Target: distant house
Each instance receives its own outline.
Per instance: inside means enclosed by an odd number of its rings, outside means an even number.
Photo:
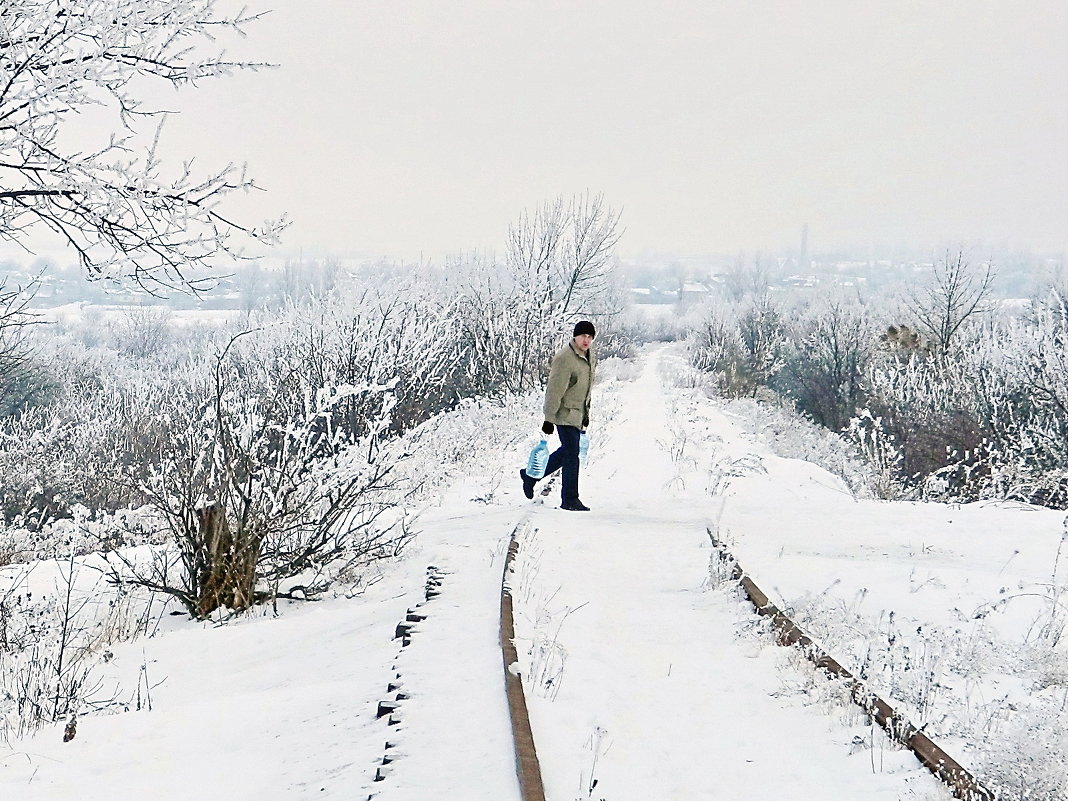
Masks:
[[[708,285],[698,282],[683,282],[678,299],[680,303],[686,304],[697,303],[707,298],[711,290]]]
[[[671,290],[663,290],[655,286],[648,286],[644,287],[632,287],[630,290],[632,302],[639,304],[669,304],[677,302],[679,292]]]
[[[787,287],[800,288],[810,288],[819,285],[819,279],[814,275],[792,275],[786,277],[782,280],[782,284]]]

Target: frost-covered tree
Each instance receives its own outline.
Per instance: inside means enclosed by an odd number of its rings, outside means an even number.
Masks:
[[[837,297],[813,304],[791,327],[784,368],[777,376],[775,386],[794,398],[799,409],[818,423],[837,432],[845,429],[861,404],[864,394],[864,375],[875,350],[875,327],[868,309],[858,303],[850,303]]]
[[[601,195],[586,195],[566,200],[561,196],[519,216],[509,229],[507,249],[503,265],[486,258],[475,258],[463,265],[465,286],[461,288],[463,311],[461,318],[476,366],[496,365],[492,374],[484,376],[483,387],[489,389],[523,390],[539,384],[547,358],[558,344],[568,324],[581,316],[592,316],[601,321],[619,311],[612,281],[615,269],[614,248],[622,234],[619,212],[609,207]]]
[[[764,296],[768,292],[772,282],[771,271],[758,253],[750,265],[745,264],[744,256],[740,254],[729,270],[723,276],[723,289],[729,299],[739,302],[747,298]]]
[[[257,188],[243,169],[231,164],[214,171],[200,172],[190,160],[173,168],[163,163],[157,152],[165,112],[149,105],[144,98],[153,83],[182,87],[260,64],[232,61],[211,49],[221,34],[240,34],[257,15],[222,16],[215,0],[138,0],[95,0],[79,4],[65,0],[0,0],[0,237],[17,244],[46,231],[75,252],[88,277],[132,278],[145,287],[198,286],[197,279],[221,257],[239,256],[241,244],[251,239],[272,240],[282,223],[268,223],[259,228],[243,225],[226,215],[221,204],[230,193]],[[155,137],[146,145],[137,144],[138,127],[156,123]],[[108,118],[92,143],[86,119]]]
[[[906,304],[919,329],[929,340],[935,349],[941,351],[950,350],[962,327],[968,320],[984,315],[991,310],[990,301],[996,274],[992,265],[985,264],[978,268],[965,261],[963,251],[953,256],[948,252],[936,266],[930,282],[910,293],[906,299]]]
[[[690,360],[696,368],[715,373],[720,393],[728,397],[752,397],[781,369],[785,329],[782,313],[767,295],[752,298],[746,306],[740,309],[733,304],[725,305],[713,303],[706,308],[703,320],[690,337]]]

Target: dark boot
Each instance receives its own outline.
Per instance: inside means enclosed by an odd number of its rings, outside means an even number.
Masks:
[[[569,511],[590,511],[590,507],[585,506],[580,500],[576,499],[575,500],[567,501],[562,503],[560,508]]]
[[[532,499],[534,495],[534,489],[537,479],[534,479],[528,476],[524,469],[519,470],[523,485],[523,490],[524,494],[528,499]]]

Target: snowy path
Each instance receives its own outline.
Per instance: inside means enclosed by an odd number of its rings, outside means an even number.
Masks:
[[[400,725],[384,732],[401,754],[390,777],[368,789],[377,801],[424,801],[428,799],[517,799],[518,785],[511,759],[512,746],[498,640],[498,610],[506,540],[516,515],[514,509],[490,511],[471,502],[463,515],[433,515],[426,520],[417,559],[446,571],[438,596],[419,608],[428,618],[414,627],[410,645],[402,650],[395,663],[405,691],[412,696],[400,708]]]
[[[846,728],[817,707],[807,708],[783,691],[782,653],[738,636],[738,623],[748,613],[725,594],[706,589],[710,548],[705,529],[714,501],[698,487],[684,487],[685,465],[677,465],[668,454],[675,439],[651,356],[647,355],[641,378],[621,391],[622,415],[603,439],[611,441],[585,471],[581,493],[592,513],[568,513],[552,507],[559,503],[551,497],[533,518],[538,531],[526,543],[517,572],[519,609],[526,613],[518,636],[539,639],[527,671],[532,723],[549,799],[723,799],[737,797],[807,799],[892,799],[932,797],[941,790],[908,753],[881,753],[882,772],[873,774],[869,750],[852,748],[853,736],[868,733],[864,727]]]

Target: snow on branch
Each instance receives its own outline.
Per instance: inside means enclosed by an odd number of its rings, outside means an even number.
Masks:
[[[139,92],[146,79],[182,86],[229,74],[238,69],[260,69],[268,64],[228,60],[224,51],[205,52],[223,32],[240,34],[259,14],[218,15],[215,0],[126,2],[115,0],[76,5],[55,0],[0,0],[0,237],[17,244],[35,232],[47,231],[75,253],[89,277],[131,278],[150,291],[166,287],[203,288],[201,273],[216,266],[220,257],[241,258],[245,241],[274,242],[286,221],[269,221],[260,226],[243,225],[227,216],[220,205],[229,194],[259,189],[242,167],[232,164],[202,175],[188,162],[169,175],[157,154],[162,122],[168,112],[147,107]],[[92,107],[111,113],[113,133],[93,148],[81,150],[69,145],[71,124]],[[146,118],[158,120],[154,139],[142,153],[135,152],[135,122]]]

